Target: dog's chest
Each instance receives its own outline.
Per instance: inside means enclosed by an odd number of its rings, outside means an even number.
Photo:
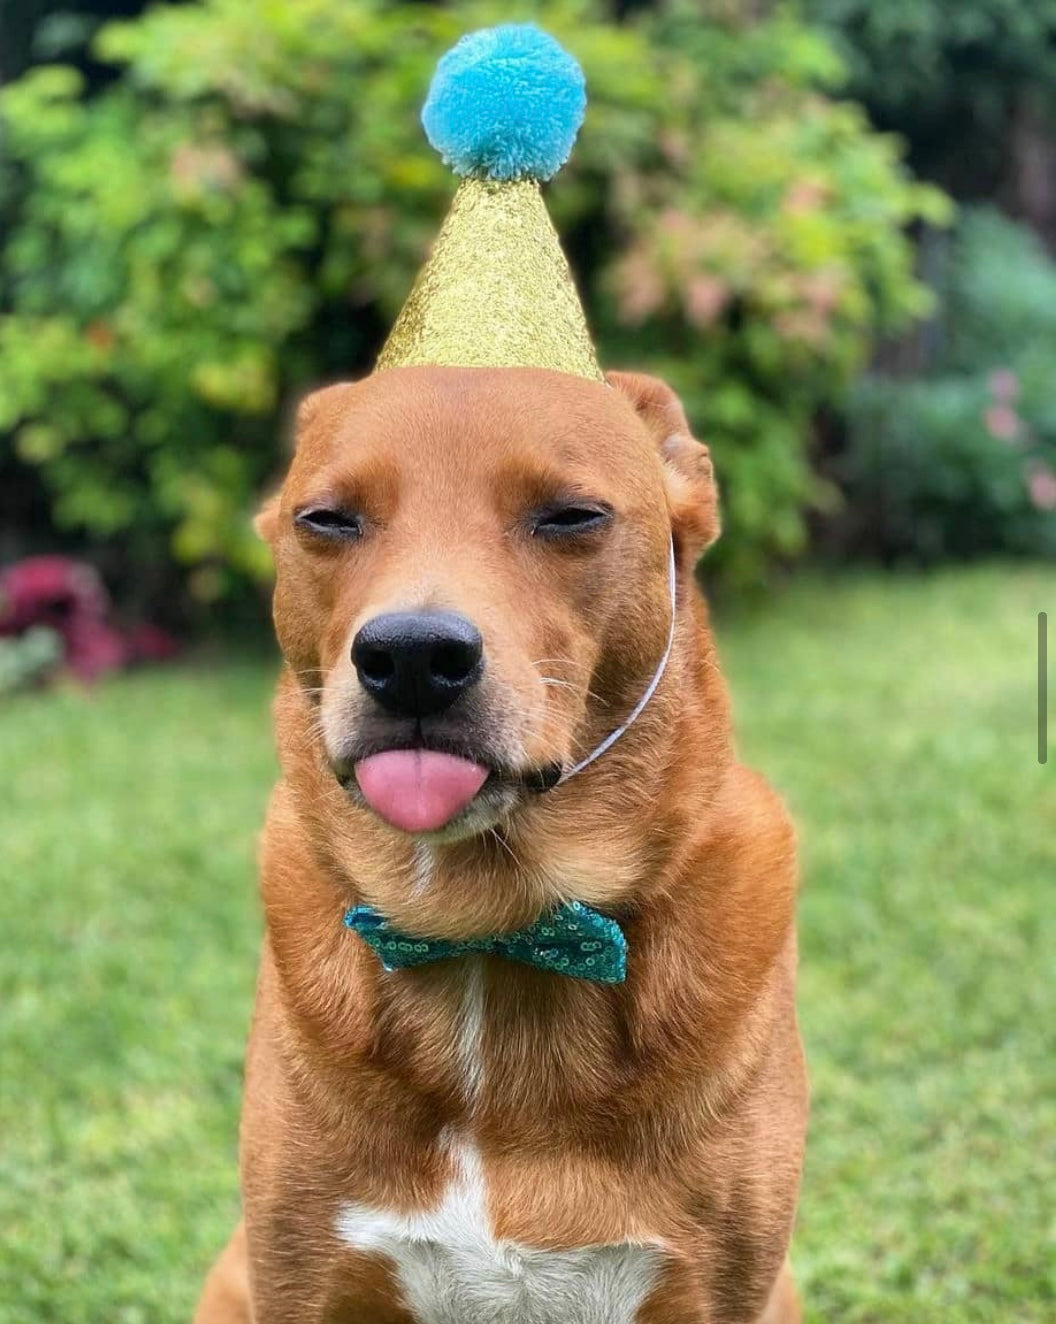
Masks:
[[[393,1262],[404,1302],[419,1324],[633,1324],[658,1275],[662,1254],[660,1246],[625,1243],[582,1246],[565,1250],[545,1249],[495,1237],[489,1216],[484,1162],[473,1142],[464,1138],[451,1141],[453,1174],[439,1202],[433,1208],[405,1215],[350,1202],[342,1207],[337,1218],[337,1233],[350,1248],[384,1255]],[[480,1042],[486,1012],[481,963],[471,958],[465,962],[465,980],[455,1053],[468,1098],[472,1099],[484,1084]]]
[[[393,1262],[405,1302],[419,1324],[632,1324],[654,1284],[661,1261],[658,1247],[628,1244],[589,1246],[566,1250],[539,1249],[494,1237],[487,1212],[485,1180],[480,1156],[473,1146],[464,1144],[455,1151],[456,1173],[438,1205],[427,1211],[403,1215],[356,1204],[344,1205],[337,1220],[337,1233],[350,1248],[386,1255]]]

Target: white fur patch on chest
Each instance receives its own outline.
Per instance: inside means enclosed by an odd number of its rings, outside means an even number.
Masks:
[[[353,1249],[380,1253],[393,1260],[406,1305],[420,1324],[632,1324],[656,1280],[661,1260],[660,1247],[628,1244],[592,1246],[563,1251],[534,1248],[494,1238],[488,1217],[483,1163],[475,1146],[462,1144],[455,1149],[456,1173],[437,1207],[405,1216],[359,1204],[345,1204],[336,1221],[338,1235]]]

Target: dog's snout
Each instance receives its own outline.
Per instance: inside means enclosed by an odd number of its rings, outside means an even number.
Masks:
[[[388,710],[402,717],[423,717],[443,711],[480,679],[483,668],[483,642],[477,627],[461,614],[439,611],[386,613],[370,619],[356,634],[352,647],[352,657],[361,685]]]

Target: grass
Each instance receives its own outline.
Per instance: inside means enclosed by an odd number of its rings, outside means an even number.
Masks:
[[[718,629],[745,754],[781,787],[800,822],[803,854],[801,1013],[813,1080],[813,1121],[794,1257],[812,1321],[965,1323],[1056,1319],[1056,1235],[1050,1185],[1056,1149],[1056,997],[1053,990],[1056,766],[1035,761],[1035,613],[1056,608],[1056,579],[1048,569],[996,567],[907,578],[804,579],[766,606],[724,617]],[[259,927],[253,889],[253,846],[273,769],[267,711],[270,665],[233,662],[140,674],[99,689],[18,700],[0,713],[0,878],[3,888],[0,970],[0,1320],[171,1324],[188,1319],[203,1272],[236,1217],[236,1137],[241,1051],[250,1007]]]

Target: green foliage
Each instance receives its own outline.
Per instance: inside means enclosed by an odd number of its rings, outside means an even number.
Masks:
[[[865,101],[879,122],[910,137],[915,162],[927,176],[956,187],[956,196],[977,197],[992,191],[993,180],[1005,170],[1006,135],[1013,116],[1026,107],[1054,109],[1053,89],[1056,85],[1056,0],[862,0],[804,0],[805,15],[832,33],[849,66],[851,94]]]
[[[806,16],[843,34],[856,81],[893,105],[917,95],[928,95],[935,103],[950,95],[958,59],[973,58],[986,78],[1014,77],[1044,81],[1056,71],[1056,53],[1051,43],[1056,27],[1056,4],[1051,0],[959,0],[954,6],[943,0],[889,0],[881,6],[865,0],[805,0]]]
[[[855,390],[849,413],[850,443],[841,467],[855,524],[852,541],[888,557],[908,556],[923,560],[1006,551],[1056,556],[1056,391],[1051,368],[1051,347],[1056,339],[1056,267],[1030,232],[993,212],[966,212],[946,266],[942,348],[931,376],[917,381],[882,379],[864,382]]]
[[[875,378],[856,389],[851,413],[854,441],[844,466],[857,547],[877,552],[885,558],[910,557],[924,561],[1010,551],[1056,554],[1056,477],[1038,454],[1042,448],[1003,438],[990,421],[1007,409],[980,380],[968,377],[947,377],[901,383]],[[1031,500],[1031,478],[1039,503]]]
[[[806,16],[840,33],[856,86],[881,103],[894,108],[917,105],[938,109],[958,93],[955,85],[968,63],[974,74],[972,96],[987,96],[999,82],[1014,79],[1044,83],[1056,74],[1056,0],[960,0],[952,5],[946,0],[886,0],[881,6],[866,0],[804,0]]]
[[[417,114],[435,59],[463,30],[507,15],[496,1],[421,8],[375,0],[312,0],[249,6],[238,0],[200,0],[102,29],[96,53],[124,69],[116,83],[88,99],[74,70],[52,65],[31,72],[0,96],[9,209],[0,320],[0,430],[11,430],[20,459],[39,467],[53,496],[55,520],[125,546],[130,568],[171,558],[172,577],[201,599],[215,599],[267,571],[246,512],[281,465],[280,419],[291,398],[317,380],[366,372],[451,198],[452,180],[425,144]],[[871,132],[859,110],[823,95],[841,74],[830,47],[786,12],[746,27],[729,5],[674,1],[624,27],[613,26],[599,0],[549,0],[527,8],[572,47],[586,69],[592,102],[577,153],[551,190],[551,206],[568,239],[605,359],[664,372],[684,391],[696,425],[713,447],[726,499],[725,570],[741,582],[758,578],[769,560],[802,550],[805,511],[827,499],[807,460],[810,417],[863,360],[873,335],[922,311],[904,227],[917,216],[943,217],[941,196],[905,178],[894,143]]]
[[[1051,378],[1052,348],[1056,341],[1056,265],[1032,231],[989,209],[965,210],[955,236],[943,293],[945,343],[941,364],[962,372],[984,372],[996,366],[1014,367],[1035,386],[1039,376]],[[1050,407],[1056,406],[1056,387],[1049,387]],[[1040,373],[1034,365],[1039,358],[1049,372]],[[1032,398],[1032,410],[1041,405],[1040,394]],[[1047,429],[1056,441],[1056,427]]]
[[[901,174],[895,141],[871,133],[859,108],[830,101],[817,90],[839,81],[840,67],[827,43],[783,11],[757,26],[701,22],[697,5],[671,5],[657,20],[653,38],[684,64],[661,136],[663,160],[630,195],[627,250],[614,261],[610,285],[621,326],[611,328],[615,339],[639,325],[658,369],[679,387],[700,433],[713,445],[723,494],[726,535],[717,556],[736,583],[757,580],[767,559],[794,557],[805,548],[805,511],[830,504],[834,495],[814,473],[807,457],[812,418],[865,361],[874,332],[892,328],[927,309],[925,292],[910,279],[910,248],[903,231],[915,217],[944,221],[948,205],[938,192],[910,183]]]

